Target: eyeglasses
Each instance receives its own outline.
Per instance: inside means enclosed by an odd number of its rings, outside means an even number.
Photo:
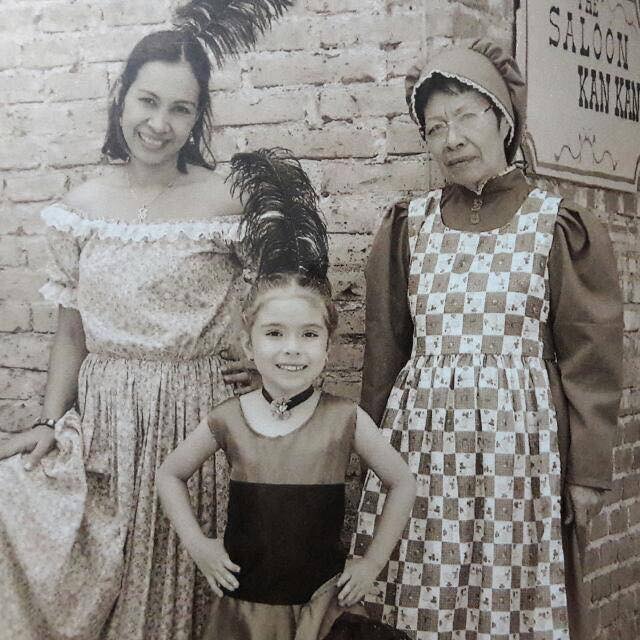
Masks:
[[[482,115],[493,108],[491,104],[487,107],[479,111],[468,111],[460,113],[452,118],[448,121],[439,121],[425,122],[425,130],[427,139],[437,142],[442,142],[447,139],[451,126],[455,125],[457,131],[465,133],[475,130],[478,126]]]

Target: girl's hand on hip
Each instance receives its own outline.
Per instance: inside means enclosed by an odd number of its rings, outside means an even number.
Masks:
[[[215,594],[220,597],[224,596],[221,586],[230,591],[234,591],[239,586],[239,582],[233,574],[240,572],[240,567],[232,562],[227,553],[222,542],[218,539],[208,538],[203,535],[194,548],[190,549],[193,559],[206,578]]]
[[[23,465],[25,470],[29,471],[36,467],[42,458],[55,447],[55,434],[54,429],[45,425],[40,425],[35,427],[13,435],[0,445],[0,459],[8,458],[19,453],[30,453],[24,458]]]
[[[348,559],[344,570],[337,582],[337,586],[342,588],[338,595],[338,604],[343,607],[349,607],[361,601],[364,597],[371,589],[374,581],[380,572],[381,568],[371,560],[366,558]]]

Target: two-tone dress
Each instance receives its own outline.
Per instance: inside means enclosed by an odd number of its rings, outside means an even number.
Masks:
[[[239,398],[228,399],[210,413],[209,424],[217,443],[226,454],[230,467],[228,522],[224,538],[226,549],[232,561],[240,566],[238,589],[214,600],[204,640],[312,640],[323,637],[340,611],[335,605],[335,577],[342,572],[346,554],[340,537],[345,511],[345,482],[356,426],[356,405],[352,401],[322,392],[312,416],[298,428],[286,435],[271,437],[259,433],[246,421]]]

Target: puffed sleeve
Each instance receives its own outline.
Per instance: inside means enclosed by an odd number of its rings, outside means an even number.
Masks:
[[[373,243],[365,274],[366,280],[365,347],[361,399],[361,407],[380,425],[387,400],[398,373],[410,358],[412,346],[413,326],[407,296],[409,268],[409,252],[407,228],[408,204],[402,203],[393,206],[385,215]]]
[[[575,484],[605,489],[611,487],[612,457],[622,385],[622,345],[623,327],[622,302],[614,254],[607,232],[595,217],[575,205],[563,202],[559,212],[549,262],[551,316],[550,321],[568,423],[568,449],[565,473],[567,482]]]
[[[39,290],[45,299],[68,308],[78,309],[77,290],[79,274],[79,261],[81,249],[82,228],[82,220],[75,214],[59,205],[52,205],[43,210],[41,216],[47,225],[46,235],[49,254],[49,263],[47,271],[47,283]]]

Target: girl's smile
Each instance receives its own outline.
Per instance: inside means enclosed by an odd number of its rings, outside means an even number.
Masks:
[[[262,377],[263,386],[275,398],[288,398],[308,388],[322,372],[326,363],[328,344],[328,332],[325,319],[325,313],[322,301],[315,296],[287,289],[280,292],[269,294],[261,305],[254,320],[249,340],[245,347],[248,357],[254,360],[256,366]]]

